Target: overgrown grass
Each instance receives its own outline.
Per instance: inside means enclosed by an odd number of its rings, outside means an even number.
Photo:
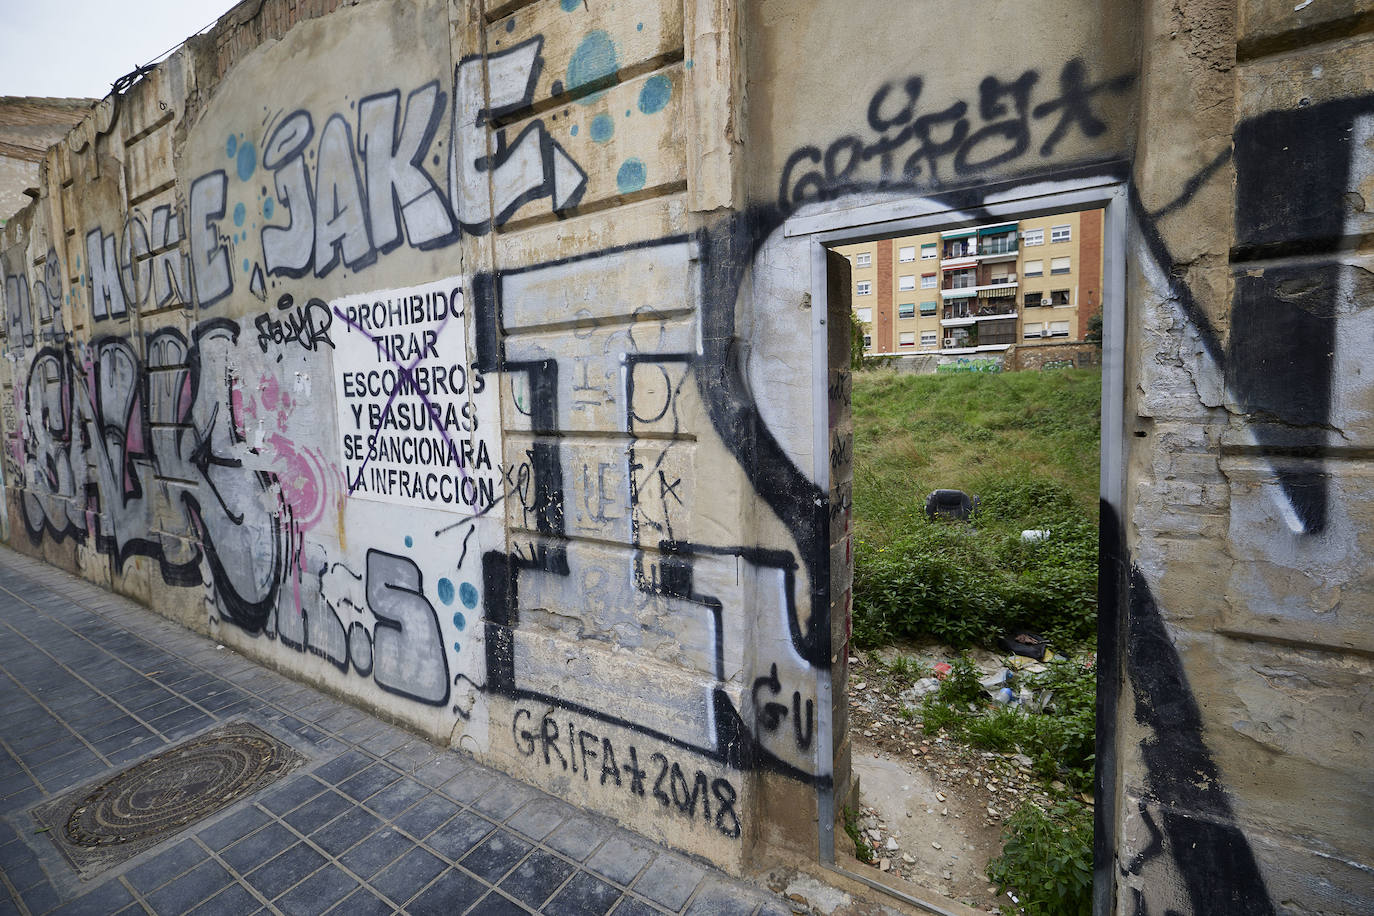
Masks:
[[[1016,627],[1042,633],[1061,645],[1092,639],[1096,616],[1099,370],[1061,370],[1053,372],[916,376],[880,372],[856,374],[854,389],[855,451],[854,506],[856,553],[853,636],[861,648],[907,638],[933,637],[956,647],[987,642]],[[958,488],[980,497],[980,508],[972,525],[925,519],[925,495],[937,488]],[[1026,543],[1020,536],[1024,529],[1049,529],[1047,540]]]
[[[1003,904],[1002,913],[1030,916],[1089,916],[1092,910],[1092,855],[1093,819],[1091,810],[1068,802],[1059,802],[1047,811],[1028,801],[1019,807],[1005,825],[1003,852],[988,863],[987,874],[1001,893],[1012,889],[1020,908]]]

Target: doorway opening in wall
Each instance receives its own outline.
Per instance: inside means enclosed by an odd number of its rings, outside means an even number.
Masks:
[[[900,895],[936,904],[950,900],[989,912],[1080,913],[1092,906],[1099,614],[1099,499],[1114,492],[1120,428],[1120,343],[1105,335],[1119,310],[1121,249],[1108,227],[1122,216],[1119,199],[1101,191],[1062,193],[904,219],[884,219],[815,233],[827,263],[831,436],[848,435],[843,398],[834,395],[847,372],[852,450],[829,449],[831,502],[844,507],[846,551],[853,559],[852,586],[835,608],[849,608],[843,637],[833,651],[834,863]],[[852,465],[835,462],[834,455],[852,454]]]

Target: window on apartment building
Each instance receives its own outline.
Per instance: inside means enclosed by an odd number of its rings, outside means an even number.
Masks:
[[[923,274],[921,278],[921,288],[924,289],[936,288],[936,276],[933,272],[927,274]]]
[[[909,331],[907,332],[900,332],[899,337],[899,345],[905,347],[915,346],[915,331]]]
[[[899,248],[899,262],[913,262],[916,258],[916,251],[915,246],[907,246]]]
[[[933,259],[937,257],[938,251],[938,247],[936,243],[930,243],[921,245],[921,259]]]
[[[1044,231],[1042,227],[1041,229],[1033,229],[1022,231],[1022,244],[1025,246],[1038,246],[1044,244]]]
[[[1054,321],[1049,323],[1049,337],[1069,337],[1069,321]]]
[[[868,324],[872,323],[872,308],[860,308],[855,310],[857,318],[861,323]]]
[[[1066,225],[1052,227],[1050,241],[1054,243],[1071,241],[1071,226]]]
[[[1071,257],[1056,257],[1051,260],[1051,274],[1066,274],[1070,272],[1071,268]]]
[[[1028,323],[1024,324],[1023,335],[1024,339],[1038,339],[1043,336],[1042,331],[1043,333],[1044,323]]]
[[[1024,269],[1024,277],[1039,277],[1043,276],[1043,272],[1044,264],[1043,260],[1034,260],[1025,262]]]
[[[1060,290],[1054,290],[1050,293],[1051,305],[1056,306],[1067,306],[1071,305],[1070,296],[1070,291],[1065,288]]]
[[[1041,291],[1029,292],[1024,294],[1024,306],[1028,308],[1033,307],[1039,307],[1042,303],[1042,298],[1045,294]]]
[[[920,302],[920,314],[923,316],[933,316],[936,314],[938,307],[937,302],[933,301]]]
[[[863,335],[863,348],[866,350],[871,349],[872,345],[872,336],[867,334]]]
[[[856,295],[861,296],[870,295],[872,291],[871,288],[871,281],[860,281],[856,283]]]
[[[915,277],[912,275],[908,275],[899,277],[899,291],[909,291],[915,289]]]
[[[976,269],[971,268],[950,272],[950,280],[949,289],[964,289],[976,287],[977,283]]]
[[[905,303],[899,304],[898,315],[899,318],[911,318],[915,317],[915,307],[914,303]]]
[[[855,267],[867,267],[871,266],[872,255],[871,252],[863,252],[857,254],[855,260]]]
[[[922,331],[920,343],[922,349],[936,348],[938,343],[938,336],[936,331]]]

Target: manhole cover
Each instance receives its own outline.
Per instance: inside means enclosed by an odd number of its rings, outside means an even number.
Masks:
[[[35,809],[33,816],[84,879],[112,867],[188,826],[265,787],[303,763],[303,758],[288,746],[249,723],[235,723],[168,749],[128,768],[96,785],[83,787]]]

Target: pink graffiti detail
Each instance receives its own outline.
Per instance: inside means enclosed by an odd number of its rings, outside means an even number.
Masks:
[[[274,377],[269,376],[259,383],[259,389],[261,393],[261,401],[264,408],[268,410],[274,410],[277,408],[281,393],[279,384]]]
[[[331,473],[329,464],[319,453],[306,449],[298,449],[282,435],[274,434],[266,438],[266,444],[274,450],[276,459],[274,465],[285,502],[291,505],[295,523],[302,531],[309,530],[322,520],[331,502],[331,482],[338,472]]]

